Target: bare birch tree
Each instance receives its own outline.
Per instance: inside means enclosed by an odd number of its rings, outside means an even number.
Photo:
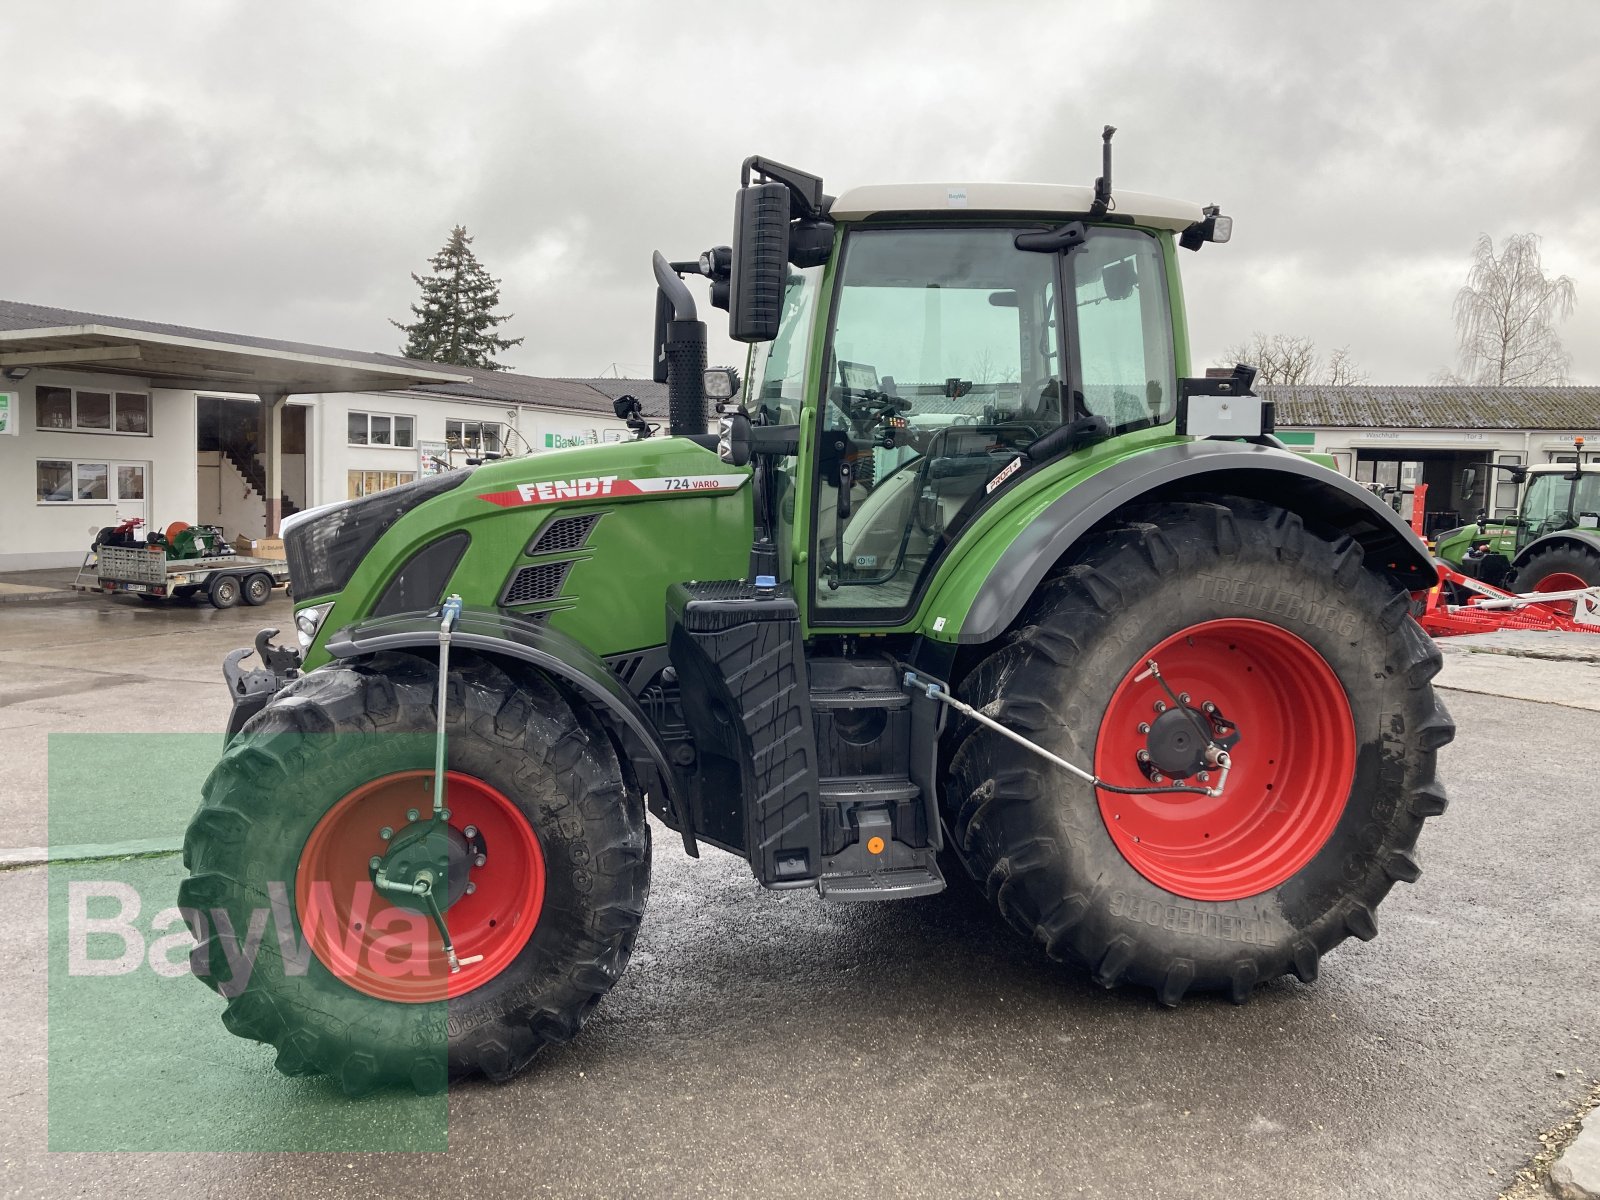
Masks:
[[[1549,277],[1542,266],[1539,236],[1530,233],[1508,236],[1497,255],[1491,236],[1481,234],[1475,246],[1467,283],[1459,291],[1454,302],[1454,318],[1459,339],[1460,381],[1489,386],[1552,386],[1566,383],[1570,358],[1555,331],[1555,325],[1569,317],[1575,305],[1575,284],[1569,276]]]

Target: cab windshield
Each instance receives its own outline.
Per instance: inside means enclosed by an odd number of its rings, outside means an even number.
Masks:
[[[1594,528],[1600,524],[1600,471],[1586,471],[1576,479],[1569,473],[1546,473],[1533,476],[1529,482],[1518,524],[1518,548],[1546,534],[1574,527]]]

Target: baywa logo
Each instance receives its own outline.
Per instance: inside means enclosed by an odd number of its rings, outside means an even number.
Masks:
[[[390,980],[399,988],[414,980],[415,1000],[442,999],[449,969],[428,915],[387,903],[369,881],[357,883],[341,898],[327,880],[310,884],[311,903],[304,909],[311,920],[299,931],[285,882],[267,883],[268,904],[251,910],[243,926],[226,907],[166,906],[143,920],[144,902],[136,888],[124,881],[103,879],[69,881],[67,893],[67,973],[73,977],[115,977],[146,969],[165,979],[194,974],[231,1000],[247,991],[265,945],[288,977],[305,976],[314,955],[337,978],[361,991],[368,980]]]

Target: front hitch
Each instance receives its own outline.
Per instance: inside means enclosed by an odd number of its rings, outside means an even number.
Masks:
[[[240,731],[245,723],[265,706],[278,689],[298,676],[301,658],[297,649],[274,646],[270,640],[281,632],[276,627],[258,631],[252,647],[241,647],[230,652],[223,661],[222,669],[232,706],[225,734],[225,746]],[[253,652],[262,664],[262,668],[246,670],[239,664]]]

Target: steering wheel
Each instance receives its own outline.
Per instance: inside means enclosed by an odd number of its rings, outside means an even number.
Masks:
[[[866,439],[872,437],[875,429],[913,407],[910,400],[875,389],[857,390],[847,390],[840,399],[840,406],[851,426],[851,430],[857,438]]]

